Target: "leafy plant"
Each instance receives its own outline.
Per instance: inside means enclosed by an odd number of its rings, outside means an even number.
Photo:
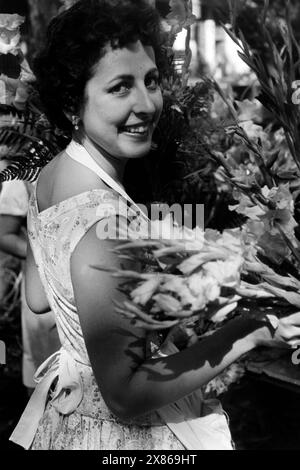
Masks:
[[[34,90],[28,99],[24,110],[19,110],[12,106],[4,105],[0,105],[0,122],[2,125],[0,128],[0,149],[1,157],[7,161],[8,165],[6,169],[0,173],[0,181],[4,181],[12,179],[22,179],[32,181],[36,179],[42,167],[48,163],[66,144],[69,138],[50,124],[38,106]]]
[[[35,85],[35,78],[21,50],[19,42],[20,38],[19,28],[24,19],[16,15],[0,15],[0,20],[3,24],[3,32],[0,42],[1,54],[6,54],[11,60],[1,61],[1,73],[0,78],[2,89],[2,100],[0,104],[0,158],[5,160],[8,166],[0,175],[0,182],[15,178],[33,180],[37,178],[40,170],[65,144],[68,139],[62,132],[50,125],[43,111]],[[19,69],[19,75],[15,77],[15,71]]]
[[[281,19],[278,23],[278,29],[281,41],[279,47],[273,40],[266,22],[269,1],[265,0],[265,5],[260,20],[257,25],[262,41],[268,45],[269,55],[269,62],[265,63],[261,58],[259,54],[250,47],[241,31],[236,29],[236,10],[232,8],[233,15],[231,19],[232,25],[232,31],[224,26],[225,30],[240,48],[239,56],[249,67],[255,74],[259,82],[261,89],[258,99],[272,114],[274,118],[283,129],[285,133],[287,144],[299,170],[300,168],[300,139],[299,135],[300,115],[300,111],[293,101],[293,96],[295,96],[296,79],[300,76],[300,47],[295,37],[295,34],[291,22],[291,15],[289,3],[287,5],[285,19]]]
[[[264,63],[257,52],[252,49],[241,32],[235,29],[235,11],[232,6],[232,29],[225,28],[227,32],[240,48],[240,56],[256,75],[260,86],[259,102],[270,112],[273,121],[269,124],[263,123],[263,113],[259,116],[257,103],[248,101],[236,102],[231,96],[227,96],[218,84],[214,83],[215,89],[226,105],[228,114],[223,123],[225,132],[231,144],[224,153],[212,149],[211,154],[222,166],[217,172],[220,183],[229,185],[227,190],[238,203],[230,207],[243,217],[249,237],[256,239],[259,249],[259,259],[265,261],[270,268],[278,272],[299,277],[300,257],[300,244],[297,235],[299,231],[299,196],[300,192],[299,179],[300,150],[299,133],[300,117],[298,105],[293,103],[294,89],[293,84],[299,73],[300,59],[300,50],[295,38],[290,19],[290,11],[287,7],[285,23],[280,23],[283,46],[280,48],[274,43],[264,20],[267,16],[268,2],[266,2],[258,28],[261,28],[261,37],[268,43],[270,63]]]

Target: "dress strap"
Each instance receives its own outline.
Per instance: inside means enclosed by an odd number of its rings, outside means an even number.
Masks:
[[[133,201],[122,187],[102,168],[98,165],[88,152],[84,146],[72,140],[66,149],[66,152],[70,158],[71,158],[85,166],[91,170],[99,176],[101,180],[105,182],[108,186],[114,190],[138,210],[138,212],[146,218],[146,216],[139,206]]]

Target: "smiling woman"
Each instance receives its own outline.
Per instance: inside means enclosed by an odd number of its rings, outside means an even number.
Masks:
[[[134,325],[115,311],[114,304],[124,300],[118,281],[107,272],[94,269],[93,265],[103,265],[113,268],[120,267],[120,260],[114,251],[116,241],[103,239],[97,235],[97,224],[111,218],[129,222],[128,214],[139,222],[142,215],[123,187],[123,172],[127,160],[143,157],[150,149],[153,131],[158,121],[162,106],[159,75],[163,62],[162,37],[158,13],[145,2],[140,0],[79,0],[74,6],[54,19],[50,25],[45,46],[37,59],[35,67],[40,93],[50,119],[64,129],[73,129],[73,138],[69,146],[42,170],[30,201],[28,216],[28,231],[31,248],[28,257],[26,283],[27,301],[34,311],[41,312],[49,305],[54,313],[62,346],[59,352],[49,357],[37,372],[37,387],[11,439],[27,449],[127,449],[171,450],[194,449],[232,449],[231,438],[226,418],[219,404],[203,402],[200,388],[243,354],[266,341],[275,344],[299,335],[300,318],[298,313],[283,323],[279,319],[275,334],[268,322],[244,319],[234,320],[205,340],[179,352],[169,339],[176,336],[173,331],[166,343],[160,344],[160,338]],[[125,258],[121,264],[129,267],[132,263]]]
[[[154,51],[151,46],[144,46],[140,40],[120,49],[113,49],[109,46],[106,53],[95,68],[94,74],[87,84],[85,92],[85,105],[80,114],[80,118],[84,125],[88,138],[98,145],[102,153],[124,159],[140,157],[148,153],[151,145],[153,131],[158,121],[162,107],[162,97],[159,85],[159,73],[156,67]]]
[[[81,2],[77,2],[71,9],[67,10],[51,22],[48,32],[48,41],[35,63],[34,71],[38,79],[39,91],[47,110],[48,117],[63,129],[72,131],[72,123],[65,113],[76,114],[84,102],[85,85],[94,73],[100,59],[105,57],[107,52],[121,50],[126,46],[131,45],[138,41],[152,49],[152,61],[155,56],[155,66],[160,72],[166,65],[166,58],[163,46],[164,36],[161,29],[158,13],[149,7],[148,2],[130,1],[123,0],[121,1],[101,2],[102,15],[96,11],[100,8],[98,0],[90,1],[83,14]],[[116,88],[117,94],[126,88]],[[125,77],[125,87],[129,84]],[[116,73],[120,75],[120,70]]]

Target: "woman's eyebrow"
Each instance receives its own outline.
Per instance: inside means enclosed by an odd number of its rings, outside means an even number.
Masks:
[[[133,75],[129,74],[121,74],[116,76],[107,83],[109,84],[115,81],[120,80],[131,80],[135,77]],[[147,71],[148,72],[144,75],[148,75],[152,73],[159,73],[157,68],[155,67],[151,69]]]
[[[109,84],[117,80],[129,80],[133,79],[133,75],[127,74],[121,74],[116,76],[107,83]]]

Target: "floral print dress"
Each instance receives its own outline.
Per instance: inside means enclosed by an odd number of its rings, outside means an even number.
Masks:
[[[60,351],[52,356],[41,366],[36,375],[37,387],[11,439],[27,448],[38,450],[80,449],[101,450],[149,449],[178,450],[185,448],[156,412],[152,413],[132,423],[124,423],[111,413],[104,401],[95,380],[88,356],[75,304],[70,272],[70,258],[78,242],[91,227],[102,219],[116,213],[119,207],[119,195],[112,190],[91,190],[68,199],[39,213],[34,192],[30,201],[28,217],[28,235],[43,284],[51,307],[55,315],[60,340],[62,346]]]
[[[72,141],[66,150],[70,157],[94,171],[111,189],[96,189],[81,193],[39,212],[35,188],[29,201],[28,222],[28,236],[43,285],[51,308],[55,315],[58,332],[62,347],[39,367],[35,376],[37,386],[10,440],[28,449],[41,450],[61,450],[65,449],[84,450],[232,450],[232,442],[226,416],[218,400],[203,400],[201,390],[131,422],[121,422],[107,407],[102,397],[91,367],[84,340],[76,307],[70,272],[71,255],[79,242],[92,226],[97,225],[97,232],[113,217],[119,214],[138,227],[142,224],[143,216],[140,209],[116,183],[95,162],[82,146]],[[169,342],[161,345],[155,341],[154,349],[148,348],[150,355],[165,356],[176,353],[175,345]],[[149,335],[148,344],[153,339]]]

